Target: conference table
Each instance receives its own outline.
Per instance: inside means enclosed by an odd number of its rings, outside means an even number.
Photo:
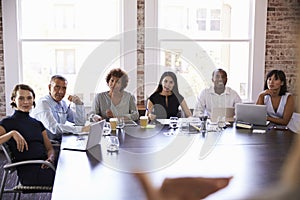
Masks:
[[[266,129],[265,133],[256,132],[248,129],[238,129],[233,125],[223,130],[192,134],[183,132],[179,129],[171,129],[167,126],[158,123],[153,127],[149,128],[133,127],[126,127],[122,130],[117,130],[114,134],[118,136],[120,143],[120,148],[118,152],[109,152],[106,148],[106,136],[102,137],[100,144],[85,152],[64,150],[64,145],[73,137],[82,137],[73,135],[63,135],[52,196],[52,200],[77,199],[85,199],[89,200],[98,199],[121,200],[141,200],[146,199],[144,191],[133,173],[146,173],[154,186],[159,187],[165,178],[190,177],[233,177],[228,186],[210,195],[205,199],[242,199],[257,193],[279,180],[280,176],[280,171],[289,151],[293,138],[296,134],[288,130]]]

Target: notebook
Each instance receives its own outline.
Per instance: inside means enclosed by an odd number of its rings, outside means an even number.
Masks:
[[[138,124],[134,121],[130,119],[124,119],[125,125],[126,126],[137,126]]]
[[[236,121],[240,121],[249,123],[255,125],[263,126],[267,126],[269,123],[270,122],[266,120],[267,116],[267,109],[266,105],[247,104],[239,103],[237,104],[236,105]]]
[[[224,116],[225,117],[225,121],[228,122],[232,122],[234,121],[234,117],[235,111],[233,107],[216,107],[212,109],[211,116],[211,121],[213,122],[217,122],[218,120],[219,115],[220,117]]]
[[[63,144],[63,149],[66,150],[82,151],[86,151],[99,144],[101,140],[103,131],[104,123],[105,125],[105,120],[103,120],[98,122],[90,124],[90,130],[88,135],[86,136],[81,136],[69,138],[65,144]]]

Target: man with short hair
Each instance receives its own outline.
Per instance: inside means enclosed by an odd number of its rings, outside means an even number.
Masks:
[[[197,100],[193,114],[194,117],[204,116],[205,115],[209,117],[211,117],[212,109],[215,108],[227,108],[232,107],[234,108],[236,103],[241,103],[242,101],[238,93],[234,90],[229,87],[226,86],[227,80],[227,75],[226,71],[220,68],[215,70],[212,74],[212,78],[213,86],[212,86],[201,91],[201,92],[197,98]]]
[[[63,99],[65,96],[67,88],[67,79],[59,75],[55,75],[51,77],[50,82],[48,86],[49,90],[49,94],[43,97],[37,102],[36,107],[32,111],[31,115],[43,123],[47,130],[48,137],[53,140],[61,141],[62,133],[76,133],[89,130],[89,126],[84,126],[86,121],[84,105],[80,98],[76,96],[69,96],[68,99],[70,101],[69,106]],[[70,108],[71,102],[75,104],[75,112]],[[68,121],[71,124],[67,124]]]

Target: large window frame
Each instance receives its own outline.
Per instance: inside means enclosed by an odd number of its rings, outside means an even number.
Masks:
[[[249,81],[247,91],[249,95],[248,99],[244,99],[245,102],[255,102],[259,94],[263,88],[265,68],[265,51],[266,31],[267,9],[267,0],[252,0],[251,2],[253,10],[250,10],[251,15],[250,18],[250,26],[249,39],[244,41],[248,41],[250,45],[249,50],[249,57],[250,63],[248,69],[248,79]],[[159,66],[160,57],[158,52],[153,51],[153,47],[159,49],[160,45],[163,40],[155,39],[153,38],[154,32],[145,32],[145,66],[150,66],[145,68],[145,74],[155,74],[155,76],[145,76],[145,83],[158,83],[161,71],[160,72],[159,68],[150,67],[154,65]],[[158,27],[158,0],[151,1],[145,1],[145,6],[146,10],[145,21],[146,27]],[[145,94],[150,94],[154,89],[156,85],[152,84],[145,88]],[[208,42],[210,40],[200,39],[195,42]],[[220,42],[233,42],[230,40],[220,40]],[[151,48],[147,48],[147,45],[151,46]],[[195,105],[190,105],[188,106],[192,107]]]
[[[17,10],[17,0],[5,1],[7,0],[2,0],[3,37],[4,53],[5,79],[6,113],[10,113],[12,109],[9,104],[10,100],[10,94],[14,86],[22,81],[22,74],[20,43],[18,34],[17,19],[18,15]],[[267,0],[252,0],[253,5],[252,28],[251,46],[249,58],[251,60],[249,68],[249,87],[248,89],[249,97],[248,101],[255,101],[259,93],[263,88],[265,65],[265,46],[266,30],[267,8]],[[145,31],[145,65],[144,72],[145,94],[151,94],[159,79],[160,75],[160,71],[157,64],[159,63],[159,55],[151,49],[146,47],[158,45],[161,41],[157,41],[156,35],[151,32]],[[135,80],[137,80],[137,73],[135,73],[137,64],[136,47],[136,34],[124,34],[122,45],[122,52],[134,52],[124,56],[123,63],[124,69],[133,72],[130,74],[131,84],[128,89],[136,92],[137,84]],[[137,11],[136,1],[124,1],[123,8],[122,18],[123,25],[122,29],[124,33],[130,31],[136,31],[137,23]],[[145,1],[145,27],[157,27],[157,10],[158,0],[154,0],[150,1]],[[149,87],[148,83],[154,83]]]
[[[41,40],[20,40],[19,33],[18,21],[17,20],[20,15],[18,12],[19,0],[9,0],[11,1],[2,0],[2,8],[3,30],[4,61],[5,71],[5,87],[6,113],[8,114],[12,112],[12,109],[9,104],[11,92],[14,86],[19,83],[23,83],[22,74],[23,69],[22,62],[22,48],[21,43],[25,41],[26,42],[30,42],[35,41],[40,42]],[[120,54],[121,66],[126,71],[136,71],[136,40],[136,36],[133,34],[123,34],[129,31],[135,30],[137,22],[136,11],[137,10],[136,1],[122,1],[121,6],[121,25],[120,30],[121,33],[118,38],[120,38]],[[68,39],[64,41],[71,42],[107,42],[106,39],[102,40],[95,40],[73,39]],[[135,91],[136,85],[136,81],[131,81],[127,89],[130,91]],[[132,80],[136,80],[136,73],[131,73],[130,75]],[[58,42],[54,39],[50,39],[48,40],[42,40],[47,42]],[[116,42],[116,38],[112,38],[112,42]],[[58,39],[59,42],[62,41]]]

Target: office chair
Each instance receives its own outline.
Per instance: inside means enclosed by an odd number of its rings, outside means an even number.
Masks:
[[[14,172],[16,172],[16,167],[24,165],[33,164],[44,164],[48,166],[50,168],[55,171],[55,166],[54,168],[53,164],[43,160],[29,160],[17,162],[15,162],[15,159],[12,153],[9,148],[8,144],[4,143],[1,146],[7,160],[7,164],[5,164],[3,168],[4,172],[3,171],[3,176],[0,187],[0,199],[2,199],[4,193],[14,193],[14,199],[20,199],[22,193],[51,193],[52,191],[52,186],[45,186],[41,185],[31,186],[26,186],[21,184],[18,177],[14,183],[14,186],[8,187],[6,186],[8,178],[13,175]]]

